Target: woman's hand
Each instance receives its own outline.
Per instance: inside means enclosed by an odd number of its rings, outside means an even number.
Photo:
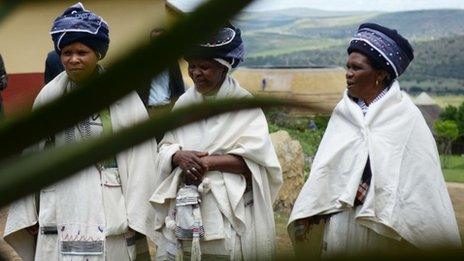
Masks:
[[[172,157],[172,162],[174,167],[179,166],[182,170],[186,176],[188,178],[193,181],[198,181],[202,179],[204,173],[208,171],[207,167],[200,158],[207,156],[208,152],[193,151],[179,150]]]

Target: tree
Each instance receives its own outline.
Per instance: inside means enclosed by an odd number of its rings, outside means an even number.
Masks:
[[[444,155],[442,164],[445,169],[448,165],[448,156],[452,154],[452,144],[460,135],[458,127],[455,121],[449,120],[437,120],[434,125],[434,129],[437,136],[437,140],[439,144],[439,148],[440,152]]]
[[[453,105],[448,105],[440,114],[439,118],[444,121],[448,120],[453,121],[455,122],[458,128],[459,132],[459,136],[464,136],[464,101],[459,107],[451,106]]]
[[[456,115],[457,117],[458,110],[455,106],[449,105],[448,105],[440,114],[439,118],[442,120],[450,120],[455,121],[457,120]]]

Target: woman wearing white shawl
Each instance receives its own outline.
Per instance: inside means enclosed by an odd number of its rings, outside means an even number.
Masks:
[[[322,256],[345,255],[369,251],[386,252],[398,248],[459,247],[461,243],[454,213],[441,170],[435,142],[420,112],[407,95],[401,92],[397,77],[402,74],[414,56],[409,42],[395,31],[376,24],[362,24],[349,45],[346,77],[348,86],[343,98],[335,108],[315,158],[309,178],[296,201],[289,220],[289,232],[296,247],[318,239],[310,238],[315,228],[320,228],[320,223],[325,223],[323,230],[323,239],[315,244],[322,243]]]
[[[154,240],[153,224],[154,220],[153,209],[148,201],[149,197],[154,190],[156,145],[151,142],[147,142],[79,172],[69,178],[41,190],[40,194],[28,197],[11,204],[5,230],[5,240],[10,243],[24,260],[132,260],[143,257],[149,259],[145,235]],[[76,88],[83,82],[101,71],[97,61],[105,56],[109,42],[107,24],[102,18],[87,10],[79,3],[68,8],[63,14],[55,20],[51,33],[56,49],[66,70],[60,74],[42,89],[34,103],[34,109],[62,96]],[[47,146],[61,146],[84,139],[99,137],[100,133],[117,132],[149,117],[140,99],[133,93],[99,113],[52,137],[38,146],[40,150]]]
[[[157,189],[150,200],[156,211],[155,229],[161,233],[161,238],[156,257],[163,260],[190,255],[192,259],[208,258],[233,260],[268,259],[274,257],[275,247],[275,228],[272,205],[282,182],[280,166],[271,142],[265,117],[260,109],[228,113],[182,127],[166,134],[161,142],[157,168],[160,173]],[[173,109],[206,100],[249,97],[249,93],[241,87],[229,74],[230,70],[238,65],[243,55],[243,45],[238,28],[230,26],[220,30],[209,43],[201,45],[186,58],[189,64],[189,75],[196,85],[179,98]]]

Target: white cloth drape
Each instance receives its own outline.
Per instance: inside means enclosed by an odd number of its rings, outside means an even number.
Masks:
[[[35,256],[37,260],[51,260],[58,257],[57,238],[78,234],[89,238],[105,240],[106,236],[122,235],[128,232],[128,227],[154,240],[155,235],[153,230],[154,218],[154,211],[148,200],[154,190],[155,176],[156,141],[152,140],[115,155],[120,180],[110,173],[100,175],[96,167],[92,166],[75,174],[69,178],[42,190],[40,194],[40,215],[36,214],[36,203],[33,196],[29,196],[11,204],[4,235],[6,241],[10,243],[24,260],[32,260],[34,256],[34,249],[33,240],[23,229],[38,223],[42,226],[59,227],[57,235],[40,235]],[[140,98],[134,93],[116,102],[110,108],[111,122],[114,133],[149,118]],[[34,102],[34,109],[64,95],[68,80],[67,73],[63,72],[43,88]],[[63,133],[56,134],[56,146],[64,145]],[[96,234],[96,230],[103,230],[103,237]],[[41,144],[34,149],[43,149],[43,142]],[[67,234],[61,230],[65,226]],[[107,187],[104,183],[112,183]],[[75,255],[73,260],[77,260]]]
[[[356,216],[356,222],[383,236],[395,239],[403,239],[420,248],[442,246],[460,246],[461,242],[454,212],[440,167],[440,163],[434,139],[420,112],[407,95],[400,91],[399,84],[396,80],[386,95],[371,106],[364,118],[360,108],[348,96],[346,92],[334,111],[316,155],[309,178],[305,184],[295,204],[289,220],[289,229],[295,220],[318,215],[338,212],[352,208],[357,190],[368,155],[370,159],[372,178],[365,202]]]
[[[263,112],[259,109],[227,113],[191,124],[167,133],[161,142],[157,168],[160,174],[159,185],[150,200],[155,208],[157,213],[155,227],[158,231],[162,231],[165,226],[165,218],[176,196],[181,175],[180,168],[171,169],[171,156],[180,148],[187,150],[207,151],[210,155],[214,154],[219,155],[232,154],[242,156],[252,173],[252,200],[245,201],[246,180],[242,175],[216,171],[207,172],[205,176],[210,180],[211,191],[202,195],[201,211],[205,233],[204,241],[227,239],[234,237],[227,232],[230,226],[240,238],[244,259],[273,258],[275,250],[275,228],[272,204],[282,183],[282,176],[280,166],[269,136],[267,123]],[[215,98],[238,98],[251,96],[248,92],[240,87],[234,79],[228,75],[217,94]],[[202,102],[204,98],[195,88],[190,88],[177,102],[174,109],[194,103]],[[163,237],[169,239],[169,235],[164,233]],[[163,251],[161,246],[158,251]]]

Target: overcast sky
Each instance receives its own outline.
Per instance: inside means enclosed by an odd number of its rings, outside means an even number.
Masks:
[[[327,10],[346,11],[358,10],[381,11],[402,11],[409,10],[432,9],[453,8],[464,9],[464,0],[387,0],[256,0],[249,9],[254,10],[269,10],[293,7],[304,7]]]
[[[356,10],[365,11],[403,11],[410,10],[433,9],[453,8],[464,9],[464,0],[256,0],[248,8],[249,11],[259,11],[274,10],[297,7],[303,7],[326,10],[343,11],[352,11]],[[181,9],[190,11],[195,5],[206,0],[167,0],[170,2],[181,8]]]

